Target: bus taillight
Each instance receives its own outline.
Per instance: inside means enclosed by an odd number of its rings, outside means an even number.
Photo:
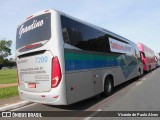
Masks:
[[[52,79],[51,84],[52,89],[53,88],[57,87],[61,80],[61,70],[59,62],[58,57],[54,57],[52,60],[52,77],[51,81]]]

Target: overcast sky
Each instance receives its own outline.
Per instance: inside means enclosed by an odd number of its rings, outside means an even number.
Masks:
[[[0,3],[1,7],[0,8],[0,39],[6,38],[13,41],[12,50],[13,58],[15,54],[15,49],[16,29],[18,24],[29,16],[38,11],[46,9],[53,8],[80,19],[85,21],[99,26],[109,30],[118,34],[136,43],[140,42],[145,44],[156,52],[160,52],[160,0],[1,0]]]

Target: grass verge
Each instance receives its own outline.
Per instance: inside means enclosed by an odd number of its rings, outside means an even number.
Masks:
[[[16,69],[9,69],[5,70],[0,70],[0,84],[7,84],[16,83],[17,81],[17,77],[16,73],[17,75]]]
[[[18,87],[16,86],[12,86],[14,87],[0,88],[0,99],[6,98],[13,97],[18,95]]]

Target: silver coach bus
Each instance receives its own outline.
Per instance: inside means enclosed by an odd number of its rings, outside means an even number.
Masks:
[[[22,99],[39,103],[57,105],[66,105],[74,103],[91,97],[101,93],[105,96],[109,96],[112,92],[113,88],[118,85],[135,77],[139,76],[143,73],[143,69],[138,48],[137,48],[136,44],[116,34],[102,28],[95,26],[74,18],[63,13],[55,10],[50,9],[48,10],[41,11],[30,16],[25,20],[17,27],[16,42],[16,56],[18,80],[18,84],[19,94]]]

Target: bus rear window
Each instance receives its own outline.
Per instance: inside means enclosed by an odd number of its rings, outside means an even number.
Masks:
[[[47,14],[40,15],[29,20],[18,27],[16,37],[16,49],[18,49],[24,46],[39,42],[43,41],[48,40],[51,38],[51,13],[47,13]]]

